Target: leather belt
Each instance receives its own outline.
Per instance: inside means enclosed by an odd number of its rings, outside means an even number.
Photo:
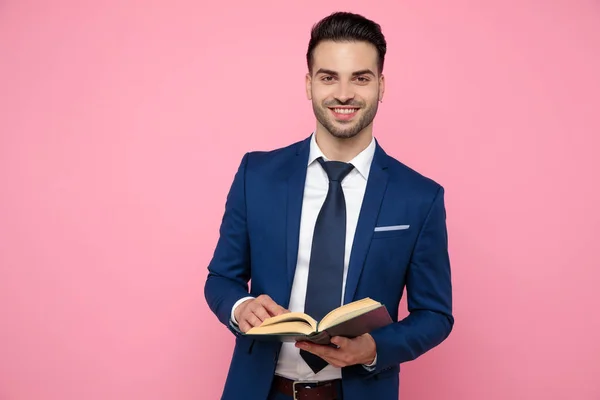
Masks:
[[[305,381],[294,381],[277,375],[274,377],[273,386],[277,391],[287,396],[291,396],[295,400],[342,400],[341,394],[342,392],[341,379],[317,382]]]

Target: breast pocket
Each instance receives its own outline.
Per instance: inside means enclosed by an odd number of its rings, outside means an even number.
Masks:
[[[385,238],[401,236],[410,234],[412,232],[410,225],[381,225],[376,227],[375,228],[373,234],[373,239]]]
[[[397,293],[399,298],[404,287],[405,275],[414,243],[416,230],[410,227],[406,228],[392,228],[374,230],[365,262],[364,268],[361,277],[361,285],[371,288],[376,288],[385,293]]]

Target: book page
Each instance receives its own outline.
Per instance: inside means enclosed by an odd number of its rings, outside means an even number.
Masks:
[[[380,303],[369,298],[364,299],[349,303],[331,311],[319,322],[319,331],[325,330],[330,327],[358,316],[381,306]]]
[[[300,312],[291,312],[268,318],[259,326],[263,327],[281,323],[284,322],[299,321],[310,325],[313,331],[316,331],[317,327],[317,321],[308,315],[304,313]]]
[[[285,321],[265,326],[263,325],[251,328],[246,334],[250,335],[271,334],[299,334],[308,335],[314,332],[313,327],[309,323],[299,320],[294,321]]]

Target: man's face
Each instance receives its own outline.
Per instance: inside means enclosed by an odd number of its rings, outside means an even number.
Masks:
[[[366,42],[343,42],[323,41],[314,50],[312,72],[306,75],[306,87],[308,99],[312,100],[313,108],[318,124],[336,138],[352,138],[371,125],[378,108],[378,101],[382,99],[384,88],[384,78],[378,74],[377,64],[378,58],[376,47]]]

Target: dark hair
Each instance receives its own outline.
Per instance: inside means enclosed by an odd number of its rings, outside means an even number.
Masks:
[[[338,42],[351,41],[364,41],[370,43],[376,47],[378,54],[378,72],[382,73],[387,46],[385,38],[381,30],[380,25],[366,18],[361,15],[347,12],[336,12],[319,21],[312,27],[310,40],[306,57],[309,71],[312,72],[313,56],[314,49],[321,41],[330,40]]]

